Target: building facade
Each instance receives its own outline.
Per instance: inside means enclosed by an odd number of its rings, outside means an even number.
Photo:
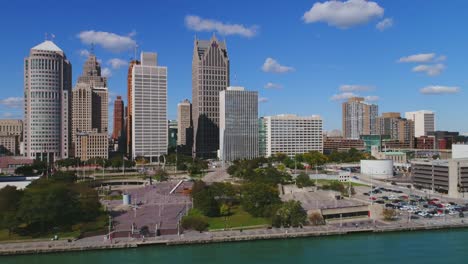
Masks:
[[[278,115],[264,117],[266,130],[266,155],[269,157],[278,153],[283,153],[289,156],[293,156],[297,154],[301,154],[312,151],[317,151],[323,153],[323,122],[320,116],[301,117],[294,115]]]
[[[400,113],[391,112],[389,113],[382,113],[382,116],[378,116],[376,123],[377,129],[377,133],[381,135],[389,135],[390,139],[397,140],[401,143],[403,147],[408,148],[414,148],[414,121],[402,118],[401,119]]]
[[[435,131],[435,113],[431,111],[425,110],[419,110],[421,111],[407,112],[405,114],[405,118],[414,122],[415,132],[414,131],[415,137],[427,136],[427,133]]]
[[[25,156],[32,159],[39,159],[45,161],[52,162],[56,160],[68,158],[70,150],[71,140],[71,87],[72,77],[71,64],[67,59],[65,53],[51,41],[44,41],[44,42],[32,48],[28,57],[25,60],[24,71],[24,101],[25,105],[24,126],[24,140]]]
[[[364,98],[360,97],[354,97],[349,99],[342,104],[342,127],[344,138],[359,139],[361,135],[366,135],[377,134],[376,119],[378,115],[378,105],[366,103]]]
[[[463,198],[468,197],[468,159],[451,159],[447,160],[424,160],[411,162],[412,168],[412,175],[413,185],[417,188],[427,189],[436,192],[445,193],[449,195],[449,197],[456,198]]]
[[[185,98],[185,100],[179,103],[177,107],[178,111],[178,115],[177,119],[178,123],[178,132],[177,145],[182,146],[188,146],[192,148],[193,135],[192,130],[193,130],[192,123],[192,106],[189,100]]]
[[[230,85],[230,64],[226,44],[227,43],[218,41],[214,35],[210,40],[195,40],[194,47],[192,65],[192,119],[194,130],[193,155],[201,157],[215,157],[219,147],[219,92],[224,90]]]
[[[20,143],[22,142],[23,128],[23,120],[7,119],[2,119],[0,122],[0,155],[20,155]]]
[[[264,117],[260,117],[258,120],[258,122],[259,130],[258,128],[259,134],[259,144],[258,142],[259,148],[259,157],[266,157],[267,155],[267,137],[266,122]]]
[[[95,131],[88,132],[80,132],[76,133],[75,156],[80,158],[83,162],[93,158],[101,158],[108,159],[108,137],[107,133],[99,133]]]
[[[119,141],[119,146],[121,142],[125,137],[124,135],[125,131],[125,126],[124,128],[125,123],[124,118],[124,103],[121,96],[117,96],[116,100],[114,102],[114,109],[113,124],[113,128],[112,139]]]
[[[132,101],[131,106],[132,107],[131,114],[132,130],[131,134],[132,138],[132,158],[143,157],[148,158],[152,161],[167,153],[168,141],[167,102],[167,67],[158,66],[157,61],[157,53],[141,52],[141,62],[139,65],[135,64],[132,69],[132,93],[131,97]]]
[[[227,87],[226,91],[221,91],[219,104],[220,112],[219,116],[220,118],[219,128],[220,138],[220,159],[223,161],[233,161],[243,159],[250,159],[259,157],[259,143],[258,110],[258,92],[254,91],[247,91],[242,87]]]
[[[132,151],[132,118],[133,114],[132,110],[133,108],[133,103],[132,105],[133,99],[132,95],[133,91],[133,69],[135,66],[140,64],[140,61],[139,61],[135,59],[135,60],[130,61],[127,76],[127,102],[126,125],[126,146],[127,156],[131,156],[133,152]]]
[[[334,151],[347,151],[353,148],[359,150],[364,150],[364,141],[360,139],[349,139],[341,137],[331,137],[325,136],[324,139],[324,153],[328,154],[333,152]]]
[[[175,149],[177,146],[178,136],[178,121],[176,120],[168,120],[168,148]]]
[[[82,75],[78,78],[78,82],[73,90],[72,103],[72,147],[75,157],[81,158],[82,160],[86,160],[90,157],[95,157],[94,155],[99,154],[104,155],[102,157],[108,157],[108,143],[104,144],[93,139],[100,138],[108,133],[108,96],[107,79],[101,75],[101,67],[95,55],[90,53],[83,67]],[[78,141],[78,134],[85,135],[94,140],[86,140],[86,144],[96,143],[96,146],[83,146],[83,140]],[[89,148],[93,151],[91,155],[86,154]],[[98,150],[95,149],[102,148]]]

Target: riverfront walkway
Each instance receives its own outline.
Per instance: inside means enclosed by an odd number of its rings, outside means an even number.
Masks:
[[[53,241],[0,243],[0,255],[6,255],[29,254],[58,252],[91,250],[110,249],[133,248],[149,245],[170,245],[193,244],[228,242],[256,240],[277,239],[334,235],[343,235],[362,232],[377,233],[384,232],[407,231],[460,228],[468,228],[468,223],[464,223],[462,220],[454,221],[440,221],[422,224],[415,222],[403,224],[398,222],[394,223],[375,222],[368,220],[363,220],[357,225],[354,223],[348,223],[345,227],[343,223],[337,223],[321,226],[309,226],[301,228],[283,228],[239,230],[208,232],[198,232],[190,231],[180,235],[166,235],[162,236],[138,239],[130,238],[121,238],[110,241],[101,236],[82,239],[69,242],[65,240]]]

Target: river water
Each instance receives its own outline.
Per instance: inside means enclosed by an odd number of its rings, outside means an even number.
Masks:
[[[56,264],[68,264],[83,263],[87,264],[100,263],[124,264],[141,263],[204,263],[233,263],[237,264],[260,263],[287,263],[291,264],[306,263],[338,263],[342,264],[365,263],[383,264],[388,263],[397,264],[410,263],[414,264],[423,263],[468,263],[468,230],[455,230],[451,231],[439,231],[351,235],[327,237],[319,237],[283,240],[277,240],[246,242],[181,246],[151,246],[135,249],[91,251],[84,252],[4,257],[0,257],[0,264],[20,263],[31,264],[39,263]]]

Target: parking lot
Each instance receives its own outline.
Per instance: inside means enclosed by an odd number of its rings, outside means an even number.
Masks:
[[[411,223],[430,224],[436,222],[446,222],[448,225],[450,222],[459,223],[464,219],[465,213],[468,209],[468,205],[464,199],[449,199],[437,194],[426,194],[406,188],[389,186],[372,187],[374,188],[360,186],[355,188],[357,192],[354,198],[373,204],[380,204],[383,208],[396,210],[397,215],[394,219],[400,222]]]

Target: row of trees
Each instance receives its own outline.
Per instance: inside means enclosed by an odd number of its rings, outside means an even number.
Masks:
[[[30,165],[27,165],[16,168],[14,172],[15,172],[16,175],[29,176],[36,175],[40,175],[46,172],[48,168],[47,169],[47,164],[48,163],[36,160]]]
[[[293,157],[289,157],[289,156],[283,153],[278,153],[267,159],[265,159],[265,162],[279,162],[283,164],[288,168],[293,169],[297,168],[301,170],[305,169],[304,164],[308,165],[310,167],[314,167],[321,166],[327,163],[345,163],[358,162],[363,159],[374,159],[370,154],[360,151],[354,148],[343,152],[334,151],[328,155],[315,151],[308,152],[303,154],[298,154]]]
[[[101,214],[101,206],[99,201],[97,192],[85,184],[81,183],[76,183],[76,175],[71,172],[56,172],[47,179],[43,177],[34,181],[23,190],[17,190],[16,187],[7,186],[0,190],[0,228],[7,229],[11,232],[16,232],[26,235],[39,235],[58,230],[70,230],[74,224],[85,222],[92,221]]]
[[[123,167],[123,166],[125,162],[125,167],[130,168],[135,166],[135,162],[130,160],[123,159],[122,157],[118,156],[117,156],[110,159],[105,159],[100,157],[92,158],[88,160],[85,162],[81,161],[80,158],[69,158],[56,161],[56,165],[60,168],[60,167],[65,168],[75,167],[86,164],[86,165],[90,165],[103,166],[106,168],[119,168]]]

